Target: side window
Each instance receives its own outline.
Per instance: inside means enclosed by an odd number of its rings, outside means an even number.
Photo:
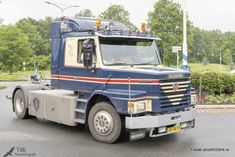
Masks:
[[[72,38],[68,38],[66,41],[65,50],[64,65],[66,66],[73,67],[78,66],[77,59],[76,61],[77,55],[77,39]]]
[[[79,40],[75,38],[68,38],[66,41],[65,49],[64,64],[65,66],[70,67],[76,67],[81,66],[82,63],[83,65],[83,43],[85,39],[81,39]],[[93,63],[97,62],[96,61],[96,55],[94,50],[93,59]],[[90,40],[94,41],[93,39]]]
[[[83,48],[82,46],[84,41],[85,40],[78,40],[77,54],[77,58],[78,56],[77,61],[80,65],[81,64],[83,63],[83,50],[82,52]]]
[[[63,22],[61,24],[61,31],[64,32],[75,32],[79,31],[79,29],[78,25],[75,24],[75,23],[67,21]]]
[[[83,42],[86,40],[84,39],[82,40],[78,40],[77,47],[77,61],[79,64],[83,64]],[[94,49],[94,54],[92,54],[93,56],[93,61],[95,64],[96,60],[96,53]],[[91,39],[92,42],[95,42],[93,41],[95,40]]]

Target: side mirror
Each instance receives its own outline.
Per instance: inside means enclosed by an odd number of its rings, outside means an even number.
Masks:
[[[88,39],[84,41],[83,44],[83,61],[84,67],[90,68],[91,66],[92,68],[93,59],[92,54],[93,56],[94,42],[89,39]]]

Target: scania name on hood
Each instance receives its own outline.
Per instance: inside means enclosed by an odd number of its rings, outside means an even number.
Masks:
[[[177,73],[179,74],[169,74],[169,78],[173,79],[176,78],[183,78],[185,76],[181,73]]]

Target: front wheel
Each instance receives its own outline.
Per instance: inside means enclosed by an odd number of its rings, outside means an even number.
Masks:
[[[119,137],[121,133],[121,120],[119,115],[116,111],[113,106],[108,103],[104,102],[102,102],[95,104],[95,105],[91,110],[89,114],[88,121],[89,128],[92,135],[97,141],[100,141],[106,143],[114,143]]]
[[[28,109],[26,105],[26,103],[23,91],[19,89],[15,92],[14,96],[13,103],[15,111],[16,114],[18,118],[22,119],[26,119],[29,118]]]

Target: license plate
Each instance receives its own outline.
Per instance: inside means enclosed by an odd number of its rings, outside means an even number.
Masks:
[[[168,128],[167,131],[169,133],[173,133],[181,131],[181,126],[180,125],[176,125],[176,126]]]

